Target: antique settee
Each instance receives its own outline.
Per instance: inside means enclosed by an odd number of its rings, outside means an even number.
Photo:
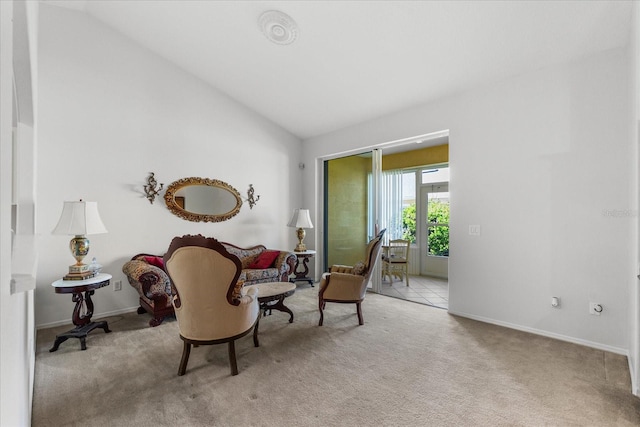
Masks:
[[[171,282],[165,270],[162,255],[136,254],[131,260],[124,264],[122,269],[128,279],[130,285],[136,289],[139,295],[139,314],[147,312],[153,316],[149,323],[150,326],[156,326],[162,323],[165,317],[174,315],[174,310],[170,300],[173,294]],[[242,248],[226,242],[221,242],[229,253],[238,257],[241,261],[242,269],[238,281],[243,281],[245,286],[267,282],[286,282],[295,269],[296,256],[293,252],[267,249],[264,245],[259,245],[248,248]]]

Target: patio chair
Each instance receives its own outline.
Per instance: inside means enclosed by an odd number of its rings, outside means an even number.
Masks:
[[[401,280],[404,275],[407,287],[409,285],[408,264],[410,243],[408,240],[396,239],[390,241],[388,246],[385,246],[383,250],[382,261],[382,278],[389,277],[390,281],[393,282],[393,277],[397,277]]]

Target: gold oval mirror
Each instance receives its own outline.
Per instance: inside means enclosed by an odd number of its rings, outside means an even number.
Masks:
[[[169,185],[164,196],[167,207],[172,213],[186,220],[197,222],[220,222],[230,219],[238,213],[242,205],[242,201],[239,192],[234,188],[225,182],[213,179],[194,177],[179,179]]]

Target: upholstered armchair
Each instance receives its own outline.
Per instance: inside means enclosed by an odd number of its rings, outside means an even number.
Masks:
[[[320,315],[319,326],[323,325],[324,311],[327,302],[342,303],[352,303],[356,304],[357,314],[360,326],[364,324],[361,307],[361,303],[365,299],[367,286],[372,276],[373,271],[380,256],[380,251],[383,237],[385,230],[382,230],[379,234],[370,241],[367,246],[366,251],[365,261],[357,263],[353,266],[339,265],[333,265],[328,273],[324,273],[321,279],[319,294],[319,307]]]
[[[167,252],[164,257],[166,269],[175,289],[175,294],[172,299],[181,339],[184,343],[178,375],[185,375],[192,344],[195,346],[228,343],[228,351],[232,376],[238,374],[235,350],[235,341],[253,331],[254,346],[258,347],[259,304],[255,287],[251,286],[245,289],[242,282],[238,280],[242,266],[238,257],[229,253],[217,239],[188,235],[173,239]]]
[[[173,316],[174,310],[171,301],[171,283],[164,269],[164,263],[161,256],[146,254],[138,254],[125,264],[122,269],[132,287],[136,289],[139,295],[139,303],[138,314],[148,313],[153,316],[148,324],[153,327],[160,325],[166,316]]]

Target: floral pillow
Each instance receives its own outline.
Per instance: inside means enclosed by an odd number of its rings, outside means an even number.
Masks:
[[[366,271],[366,266],[362,261],[358,262],[354,265],[352,270],[352,274],[359,275],[365,275]]]

